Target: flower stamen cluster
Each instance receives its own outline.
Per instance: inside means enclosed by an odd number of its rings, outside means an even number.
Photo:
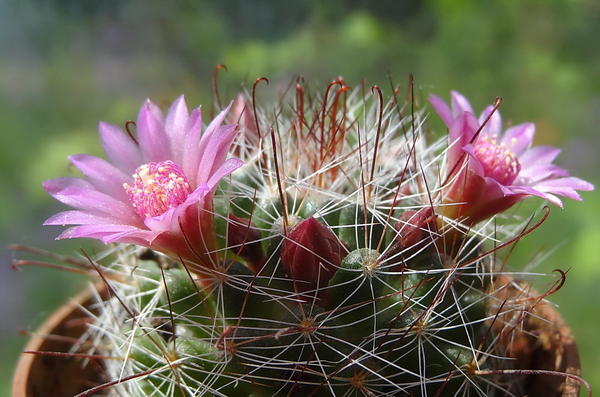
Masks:
[[[498,142],[497,136],[490,137],[484,136],[478,140],[474,146],[474,156],[479,160],[482,165],[485,176],[493,179],[504,185],[509,185],[515,180],[521,170],[521,166],[515,154],[502,142]]]
[[[180,167],[171,161],[167,160],[159,163],[150,163],[143,165],[138,168],[133,176],[134,180],[133,187],[126,183],[123,185],[134,207],[142,219],[159,216],[171,209],[183,204],[192,192],[189,182]]]

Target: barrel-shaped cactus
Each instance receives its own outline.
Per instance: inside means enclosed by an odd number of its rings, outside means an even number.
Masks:
[[[89,236],[115,244],[112,258],[99,269],[113,297],[98,303],[101,308],[87,335],[95,341],[90,351],[111,358],[104,360],[107,382],[104,388],[116,396],[468,396],[521,396],[525,389],[518,370],[516,363],[512,342],[540,297],[525,289],[497,256],[496,248],[515,239],[524,226],[510,217],[494,217],[527,196],[540,196],[560,205],[555,193],[578,199],[575,189],[588,190],[593,187],[551,164],[556,152],[548,148],[531,149],[532,127],[526,124],[507,130],[503,141],[497,108],[487,109],[478,121],[464,98],[454,92],[452,109],[435,96],[431,102],[449,128],[449,138],[434,138],[425,119],[425,108],[413,100],[405,105],[395,94],[387,101],[378,88],[348,89],[340,79],[315,95],[300,79],[290,93],[271,108],[239,96],[230,112],[222,111],[201,136],[199,111],[189,115],[182,98],[171,107],[165,119],[156,107],[148,102],[139,114],[137,142],[112,125],[100,125],[103,143],[111,164],[75,156],[74,162],[86,175],[88,181],[48,181],[46,189],[57,198],[78,209],[52,217],[48,224],[78,224],[62,237]],[[130,159],[123,145],[134,151]],[[220,126],[225,121],[239,126]]]

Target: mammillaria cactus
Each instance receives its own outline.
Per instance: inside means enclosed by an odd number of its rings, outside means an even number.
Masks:
[[[527,325],[545,303],[544,296],[530,289],[497,256],[498,248],[516,242],[526,223],[500,213],[529,196],[539,196],[560,205],[556,194],[579,200],[576,190],[590,190],[594,187],[550,163],[559,152],[551,148],[531,148],[533,124],[512,127],[502,135],[498,106],[486,109],[478,120],[465,98],[453,92],[451,108],[435,96],[430,101],[449,129],[449,138],[435,139],[427,128],[425,108],[401,102],[396,91],[388,101],[377,87],[349,89],[341,79],[332,83],[321,93],[313,93],[300,79],[279,105],[263,106],[242,95],[216,116],[202,135],[200,110],[189,113],[182,97],[173,104],[165,117],[150,101],[143,106],[137,124],[137,138],[106,122],[99,126],[108,161],[81,154],[70,159],[87,179],[54,179],[44,184],[51,195],[76,209],[53,216],[46,224],[75,225],[60,237],[93,237],[111,244],[109,251],[91,263],[106,285],[112,297],[98,302],[99,309],[83,338],[95,343],[79,347],[88,353],[105,357],[106,383],[81,395],[103,390],[115,396],[494,396],[536,395],[522,376],[543,368],[524,366],[518,339],[533,333]],[[571,386],[578,374],[565,370]],[[564,380],[557,371],[545,371],[553,378]]]

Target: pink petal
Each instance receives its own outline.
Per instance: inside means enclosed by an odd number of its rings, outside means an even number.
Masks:
[[[145,226],[150,230],[154,232],[161,232],[174,230],[178,230],[180,229],[176,222],[177,216],[177,208],[171,208],[161,215],[156,217],[149,217],[144,220]]]
[[[133,175],[135,171],[142,163],[142,156],[140,150],[131,137],[126,134],[118,127],[109,123],[101,122],[99,125],[99,133],[103,149],[107,156],[109,161],[125,173],[129,175]]]
[[[206,151],[212,139],[213,135],[218,133],[225,118],[227,113],[231,107],[234,101],[231,101],[228,107],[219,113],[211,122],[207,127],[200,141],[200,152],[203,153]]]
[[[149,230],[156,231],[180,230],[178,218],[186,211],[188,206],[195,206],[204,207],[205,203],[205,199],[211,189],[204,183],[189,195],[185,202],[178,206],[170,209],[161,215],[156,217],[149,217],[144,220],[144,223]]]
[[[430,93],[429,100],[431,104],[440,117],[444,122],[449,129],[452,126],[454,119],[452,112],[450,108],[442,98]]]
[[[526,151],[530,146],[533,140],[535,132],[535,125],[532,123],[524,123],[507,129],[504,134],[501,140],[512,153],[518,157]]]
[[[151,102],[147,100],[141,109],[138,117],[137,126],[137,137],[144,159],[144,163],[165,161],[170,159],[170,144],[169,139],[164,129],[162,115],[159,108]]]
[[[485,177],[486,187],[485,191],[482,198],[483,201],[491,201],[506,197],[514,194],[512,190],[501,184],[494,179],[489,177]],[[482,203],[476,203],[477,206]]]
[[[595,188],[591,183],[575,177],[567,177],[565,178],[560,178],[543,181],[534,185],[534,188],[541,191],[548,192],[560,195],[580,201],[582,200],[580,196],[575,190],[590,191]]]
[[[189,113],[183,94],[172,104],[167,114],[165,121],[165,131],[170,140],[170,144],[172,157],[171,160],[178,164],[182,164],[184,148],[189,118]]]
[[[141,229],[131,228],[131,229],[120,231],[115,230],[115,232],[109,233],[100,238],[106,244],[118,242],[121,243],[131,244],[135,244],[148,247],[151,247],[152,241],[157,237],[164,232],[155,232]]]
[[[135,224],[139,223],[139,217],[135,212],[130,203],[126,203],[96,190],[87,182],[77,178],[56,178],[44,182],[43,186],[54,198],[76,209],[91,211],[99,211],[116,218],[127,224]]]
[[[474,113],[472,108],[468,100],[461,94],[455,91],[451,91],[452,112],[454,119],[460,114],[464,112]]]
[[[479,126],[477,120],[473,114],[465,112],[457,117],[449,131],[449,151],[448,155],[449,165],[452,167],[458,162],[463,155],[463,148],[469,144]]]
[[[79,187],[93,189],[93,186],[89,182],[85,180],[80,178],[68,177],[60,177],[44,181],[42,184],[43,188],[51,195],[53,196],[61,191],[66,188],[72,186],[77,186]]]
[[[235,125],[228,125],[219,128],[215,133],[210,136],[206,148],[200,161],[198,174],[197,177],[197,183],[198,185],[209,180],[212,176],[223,163],[232,143],[236,136],[238,131]]]
[[[551,163],[559,154],[562,150],[549,146],[535,146],[524,152],[519,158],[519,162],[523,169],[534,166],[534,165],[547,164]]]
[[[516,194],[520,194],[532,196],[536,196],[544,199],[562,208],[563,206],[562,201],[557,197],[551,194],[547,194],[545,191],[530,187],[526,186],[511,186],[511,190]]]
[[[215,187],[222,178],[230,174],[236,170],[244,165],[243,161],[236,158],[229,158],[214,172],[207,183],[211,190]]]
[[[118,224],[123,224],[120,220],[95,211],[65,211],[54,215],[45,221],[43,225],[79,225]]]
[[[106,244],[115,242],[128,243],[135,243],[132,241],[127,241],[121,237],[133,234],[137,235],[144,231],[142,231],[134,227],[126,225],[83,225],[81,226],[73,227],[66,230],[58,237],[61,238],[74,238],[85,237],[98,239]]]
[[[82,225],[80,226],[72,227],[63,232],[58,238],[60,239],[67,238],[77,238],[84,237],[100,239],[102,240],[108,236],[134,230],[137,228],[125,225]]]
[[[482,134],[492,137],[496,136],[497,138],[501,136],[502,130],[502,122],[500,114],[497,109],[490,117],[490,113],[494,110],[494,106],[488,106],[482,113],[479,119],[480,126],[485,124],[482,130]],[[486,122],[489,115],[489,120]]]
[[[548,193],[545,194],[545,199],[551,203],[561,208],[563,208],[563,204],[560,198],[559,198],[552,194]],[[579,201],[582,201],[580,198]]]
[[[223,162],[233,140],[237,133],[234,125],[222,126],[221,125],[233,103],[233,100],[226,109],[219,113],[206,129],[200,141],[199,150],[201,157],[198,169],[198,173],[196,179],[196,187],[207,181],[210,177]]]
[[[100,158],[90,155],[80,154],[69,157],[70,161],[84,174],[89,182],[93,185],[96,190],[109,195],[123,201],[129,200],[123,185],[125,183],[130,183],[133,179],[131,176],[126,174],[106,161]]]
[[[189,182],[192,184],[192,188],[196,188],[195,182],[196,183],[199,164],[200,163],[201,153],[199,149],[199,143],[201,139],[202,123],[201,107],[193,110],[188,121],[187,132],[183,147],[183,153],[182,162],[180,165]]]
[[[551,178],[561,177],[565,177],[569,176],[567,171],[553,164],[541,164],[539,165],[535,165],[525,169],[522,169],[514,183],[516,185],[530,185],[536,182],[544,180]]]

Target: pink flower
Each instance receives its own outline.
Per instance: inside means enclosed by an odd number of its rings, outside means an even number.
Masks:
[[[211,267],[216,261],[216,239],[212,211],[212,200],[217,183],[242,165],[241,159],[225,158],[237,132],[235,125],[221,125],[230,107],[219,113],[201,135],[202,123],[200,107],[189,114],[183,95],[173,103],[165,117],[157,106],[148,100],[141,108],[137,122],[137,142],[115,125],[101,122],[99,128],[101,143],[109,161],[94,156],[82,154],[71,156],[70,160],[84,175],[86,179],[65,177],[45,181],[43,186],[51,196],[76,209],[56,214],[46,221],[46,225],[74,225],[57,238],[91,237],[109,243],[116,242],[138,244],[193,263]]]
[[[509,128],[502,133],[501,115],[491,106],[485,109],[477,120],[467,99],[457,92],[451,92],[451,108],[440,98],[434,95],[430,95],[430,101],[435,109],[449,129],[448,180],[452,182],[444,191],[442,212],[444,216],[467,221],[470,225],[486,219],[509,208],[516,203],[530,196],[539,196],[562,208],[562,202],[556,195],[562,196],[581,201],[577,190],[589,191],[594,189],[593,185],[581,179],[569,176],[568,172],[552,163],[561,150],[548,146],[531,147],[535,129],[534,123],[524,123]]]

